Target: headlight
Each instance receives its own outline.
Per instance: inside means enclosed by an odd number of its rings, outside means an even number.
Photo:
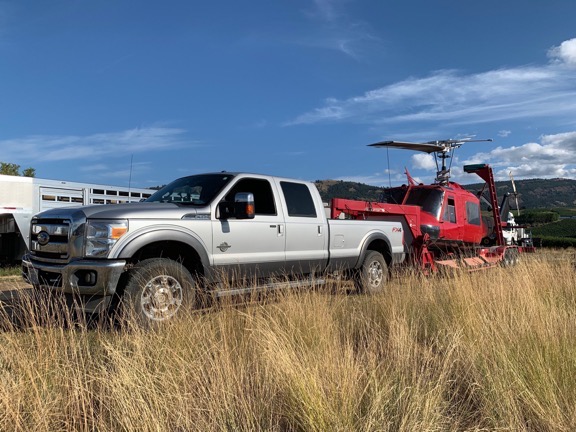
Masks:
[[[106,257],[114,245],[128,230],[128,220],[87,220],[86,229],[85,233],[86,237],[85,246],[85,251],[84,256],[89,257],[102,258]]]

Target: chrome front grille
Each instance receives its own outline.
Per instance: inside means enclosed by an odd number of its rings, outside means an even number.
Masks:
[[[69,261],[73,254],[75,231],[73,221],[69,219],[48,219],[36,218],[32,220],[30,238],[30,253],[37,259],[42,261],[64,263]]]

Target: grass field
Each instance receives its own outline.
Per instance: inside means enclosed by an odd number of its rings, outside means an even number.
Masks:
[[[21,270],[20,266],[12,266],[8,267],[0,267],[0,277],[15,276],[20,276],[21,272]]]
[[[23,329],[12,326],[4,318],[5,330],[0,333],[0,430],[11,431],[192,431],[524,431],[569,431],[576,430],[576,280],[573,257],[561,252],[554,255],[542,252],[512,268],[442,278],[407,275],[396,277],[385,294],[371,296],[332,294],[333,289],[284,293],[257,304],[224,306],[207,313],[192,313],[161,328],[148,332],[129,325],[121,330],[91,329],[81,325],[72,329],[60,325],[63,317],[46,307],[23,306],[30,326]]]

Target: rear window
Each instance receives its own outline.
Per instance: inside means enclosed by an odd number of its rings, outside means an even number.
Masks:
[[[317,216],[313,200],[309,189],[304,183],[280,182],[286,203],[289,217],[305,217],[316,218]]]

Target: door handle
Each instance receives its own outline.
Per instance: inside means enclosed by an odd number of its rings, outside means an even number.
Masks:
[[[280,236],[284,234],[284,227],[282,224],[274,225],[276,224],[272,224],[268,227],[278,230],[277,231],[278,236]]]

